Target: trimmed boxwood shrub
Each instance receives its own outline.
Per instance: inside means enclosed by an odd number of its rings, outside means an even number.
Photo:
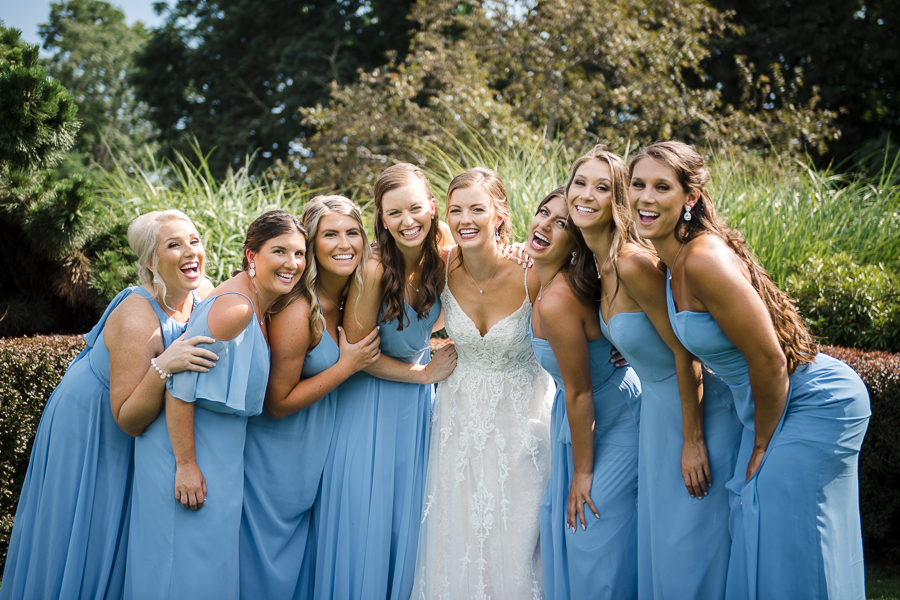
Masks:
[[[40,336],[31,338],[0,339],[0,570],[5,559],[19,493],[26,473],[32,443],[45,402],[72,360],[84,347],[84,341],[79,336]],[[861,453],[859,467],[862,521],[867,557],[886,564],[900,556],[900,428],[900,354],[864,351],[828,346],[821,350],[845,362],[860,374],[869,389],[873,414]]]

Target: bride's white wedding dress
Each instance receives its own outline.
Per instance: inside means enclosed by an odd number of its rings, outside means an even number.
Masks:
[[[539,506],[550,474],[549,409],[553,394],[552,381],[537,362],[531,346],[529,332],[532,306],[527,294],[521,307],[489,329],[484,338],[457,302],[446,283],[441,294],[447,332],[458,350],[458,363],[452,374],[439,385],[432,418],[423,513],[413,598],[438,599],[539,599],[543,597],[539,545]]]

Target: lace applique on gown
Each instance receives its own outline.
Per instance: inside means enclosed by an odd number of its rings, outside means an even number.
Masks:
[[[529,328],[532,306],[527,294],[520,308],[493,326],[484,337],[456,301],[447,284],[441,294],[447,332],[454,341],[459,355],[455,371],[439,385],[433,414],[419,552],[413,598],[448,598],[543,598],[539,546],[539,505],[549,477],[549,405],[552,398],[551,379],[537,362],[530,343]]]

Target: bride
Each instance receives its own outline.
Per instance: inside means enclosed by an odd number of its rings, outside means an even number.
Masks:
[[[538,366],[528,338],[533,299],[541,287],[537,276],[502,257],[500,244],[509,242],[510,223],[506,191],[500,178],[492,169],[474,168],[454,178],[448,190],[447,219],[457,245],[445,253],[447,282],[441,294],[447,332],[457,345],[458,361],[455,371],[439,386],[432,421],[423,513],[413,598],[543,598],[539,546],[539,505],[549,476],[549,405],[552,395],[549,376]]]

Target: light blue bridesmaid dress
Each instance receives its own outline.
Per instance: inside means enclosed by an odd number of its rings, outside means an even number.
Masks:
[[[269,369],[269,349],[258,322],[254,317],[246,328],[232,340],[203,345],[219,357],[215,366],[206,373],[187,371],[175,374],[166,385],[174,397],[194,404],[194,433],[197,463],[206,480],[208,492],[204,507],[195,511],[184,508],[174,497],[176,466],[164,412],[135,441],[135,477],[124,597],[157,600],[168,598],[214,598],[224,600],[238,597],[239,532],[241,519],[244,478],[243,455],[248,416],[258,415],[262,410]],[[211,336],[207,321],[210,309],[220,294],[207,299],[194,310],[187,336]]]
[[[312,507],[318,491],[334,427],[334,418],[338,392],[337,387],[312,406],[280,419],[275,419],[265,412],[249,419],[244,454],[244,494],[240,536],[240,585],[242,598],[303,599],[312,597],[316,539],[312,526]],[[309,378],[335,365],[340,357],[339,347],[325,329],[319,342],[305,357],[300,380]]]
[[[682,410],[675,368],[674,356],[644,312],[614,314],[607,327],[601,312],[600,321],[604,336],[615,346],[640,377],[642,390],[638,488],[638,592],[641,600],[690,598],[719,599],[724,597],[731,542],[728,526],[730,508],[729,493],[725,485],[733,475],[743,427],[735,414],[730,390],[726,384],[708,371],[704,371],[703,399],[705,436],[713,484],[707,496],[701,500],[690,497],[681,474],[681,459],[684,440]]]
[[[595,411],[593,481],[590,495],[600,515],[598,520],[585,505],[586,529],[582,530],[579,520],[576,533],[566,527],[568,500],[574,470],[570,432],[565,403],[565,390],[558,364],[548,341],[535,337],[532,330],[531,342],[538,361],[552,376],[557,386],[551,413],[551,468],[549,481],[541,505],[541,558],[545,597],[549,600],[604,599],[625,600],[637,598],[637,495],[639,427],[641,404],[641,383],[631,367],[617,368],[609,362],[611,344],[603,337],[588,342]]]
[[[321,491],[313,509],[318,533],[314,597],[324,600],[380,599],[407,600],[412,592],[425,481],[429,432],[434,393],[433,386],[387,381],[359,372],[340,386],[333,435],[322,478]],[[430,359],[429,338],[442,309],[438,299],[424,319],[419,320],[415,311],[406,304],[407,325],[400,331],[396,320],[380,324],[380,348],[383,353],[409,363],[426,364]]]
[[[707,312],[676,311],[670,283],[667,279],[667,303],[671,324],[682,343],[732,388],[736,410],[744,428],[741,447],[733,477],[727,486],[734,494],[730,523],[733,539],[726,593],[728,599],[815,598],[865,599],[865,589],[857,471],[858,455],[871,413],[867,390],[857,374],[842,362],[819,353],[813,363],[800,367],[790,376],[787,405],[759,469],[746,484],[746,470],[754,443],[754,406],[746,360]]]
[[[113,418],[110,403],[110,355],[105,344],[103,334],[107,319],[123,300],[135,292],[147,299],[159,319],[165,348],[179,337],[187,326],[168,317],[149,292],[139,287],[130,287],[119,293],[112,301],[97,324],[85,337],[88,346],[73,362],[47,402],[36,436],[27,473],[20,496],[0,591],[0,598],[121,598],[124,576],[132,479],[134,439],[122,431]]]

